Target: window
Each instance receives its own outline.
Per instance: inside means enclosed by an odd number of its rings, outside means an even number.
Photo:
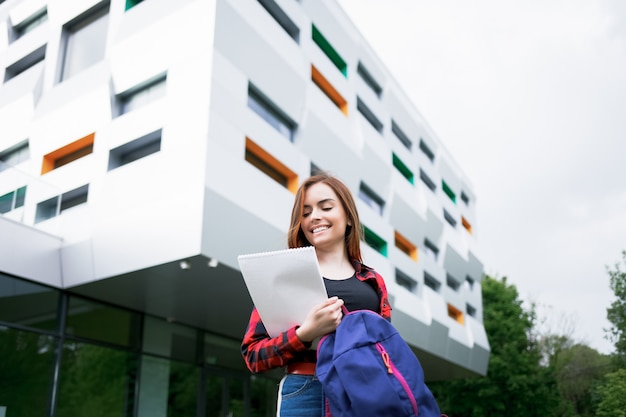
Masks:
[[[43,158],[42,169],[41,173],[44,174],[83,157],[93,152],[93,148],[95,133],[92,133],[65,146],[47,154]]]
[[[296,43],[299,43],[300,30],[282,9],[278,6],[274,0],[258,0],[259,2],[265,9],[274,19]]]
[[[420,139],[419,148],[427,157],[431,162],[434,161],[434,154],[431,150],[422,139]]]
[[[464,193],[466,192],[461,191],[460,197],[463,202],[467,205],[469,205],[469,197]]]
[[[61,81],[65,81],[81,71],[104,59],[107,35],[108,15],[108,4],[106,8],[100,7],[77,19],[67,24],[64,28],[63,37],[64,41],[62,51],[63,52],[61,73],[59,79]]]
[[[322,173],[326,172],[312,162],[311,161],[310,168],[310,175],[313,176]]]
[[[387,255],[387,242],[370,229],[364,226],[364,232],[363,237],[366,244],[382,255],[386,257]]]
[[[61,195],[61,199],[60,210],[61,213],[66,210],[76,206],[87,202],[88,194],[88,184],[67,192]]]
[[[128,10],[135,6],[143,1],[144,0],[126,0],[125,10],[127,11]]]
[[[430,240],[426,239],[425,238],[424,245],[424,252],[434,260],[436,261],[438,257],[439,250]]]
[[[152,154],[160,151],[161,145],[162,130],[160,129],[111,150],[109,154],[109,159],[108,170],[110,171],[114,169],[128,164]]]
[[[395,271],[395,280],[398,285],[406,289],[410,292],[415,293],[417,286],[417,282],[403,272],[396,268]]]
[[[395,168],[412,184],[414,184],[414,177],[413,173],[400,159],[395,153],[392,153],[392,163]]]
[[[113,112],[118,116],[128,113],[148,103],[165,96],[166,78],[166,74],[162,74],[157,77],[144,83],[139,85],[132,89],[116,96],[116,108]]]
[[[396,231],[394,235],[395,241],[395,246],[410,257],[412,259],[417,262],[418,258],[418,254],[417,247],[413,244],[406,238],[403,235]]]
[[[347,64],[343,59],[322,34],[315,25],[312,25],[312,39],[344,76],[347,78]]]
[[[21,22],[13,27],[14,33],[15,35],[14,40],[18,39],[42,24],[48,20],[47,7],[44,7],[30,17]]]
[[[462,325],[464,325],[464,317],[463,312],[458,309],[450,304],[447,305],[448,312],[448,316],[457,322]]]
[[[6,68],[5,75],[5,82],[15,77],[29,69],[35,67],[37,64],[42,63],[45,57],[46,45],[45,44],[21,59]]]
[[[442,189],[445,194],[449,197],[452,202],[456,204],[456,195],[444,180],[442,180]]]
[[[392,132],[407,149],[411,150],[412,146],[412,141],[408,137],[400,128],[392,118],[391,125]]]
[[[365,184],[361,182],[358,195],[360,199],[364,202],[380,215],[382,215],[384,206],[384,200],[381,198]]]
[[[460,285],[454,277],[453,277],[449,274],[447,274],[446,279],[447,286],[454,290],[455,291],[459,291],[460,287]]]
[[[66,210],[86,202],[88,197],[88,185],[85,185],[65,193],[59,196],[56,196],[42,202],[38,203],[36,208],[35,223],[38,223],[52,218]]]
[[[463,215],[461,218],[461,222],[464,228],[471,234],[472,234],[472,227],[471,225]]]
[[[476,308],[471,305],[468,303],[466,303],[466,312],[469,316],[474,317],[476,316],[476,312],[477,312]]]
[[[465,281],[464,284],[471,292],[473,290],[475,281],[469,276],[467,276]]]
[[[359,97],[357,97],[357,109],[374,128],[376,130],[381,134],[383,130],[383,125],[382,123]]]
[[[443,212],[444,218],[448,224],[449,224],[453,227],[456,227],[457,222],[456,220],[447,210],[443,209]]]
[[[379,99],[382,93],[382,89],[380,85],[376,81],[367,69],[363,65],[360,61],[357,66],[357,72],[368,87],[373,91],[376,95]]]
[[[255,87],[251,84],[249,84],[248,93],[248,107],[254,111],[258,115],[262,118],[280,133],[288,139],[293,142],[293,136],[295,128],[295,122],[294,122],[262,93]]]
[[[311,77],[314,84],[318,86],[327,97],[341,110],[344,115],[348,116],[348,104],[346,100],[319,71],[316,67],[312,65],[311,68],[312,73]]]
[[[246,141],[245,160],[290,191],[295,194],[298,186],[298,179],[297,174],[292,171],[278,160],[250,139],[246,137]]]
[[[433,291],[438,292],[440,288],[441,284],[438,280],[431,275],[425,271],[424,272],[424,285],[432,289]]]
[[[4,214],[15,209],[23,206],[25,198],[26,190],[26,185],[15,190],[0,196],[0,214]]]
[[[0,173],[6,166],[14,166],[29,159],[30,155],[29,144],[28,140],[26,140],[12,147],[11,147],[0,153]]]
[[[431,180],[429,176],[420,168],[420,178],[425,185],[432,191],[434,192],[436,190],[436,186],[435,182]]]

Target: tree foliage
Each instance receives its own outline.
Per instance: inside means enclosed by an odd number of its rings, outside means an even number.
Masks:
[[[596,416],[599,417],[626,417],[626,369],[619,369],[616,371],[605,375],[603,382],[598,388],[597,391],[600,401],[598,405]]]
[[[612,326],[608,330],[609,339],[614,343],[615,347],[616,358],[618,362],[618,367],[622,368],[626,367],[626,271],[622,270],[622,267],[619,262],[614,265],[614,269],[607,267],[607,271],[610,278],[610,288],[614,293],[616,298],[607,310],[607,317]],[[626,251],[622,251],[622,264],[626,269]]]
[[[541,365],[541,353],[537,343],[530,337],[535,319],[534,311],[525,311],[519,298],[516,287],[508,284],[506,278],[499,280],[487,276],[482,282],[483,300],[483,320],[491,348],[488,371],[486,377],[443,382],[432,384],[432,389],[443,411],[452,417],[473,417],[505,415],[509,417],[536,415],[551,415],[556,406],[556,382],[549,368]]]

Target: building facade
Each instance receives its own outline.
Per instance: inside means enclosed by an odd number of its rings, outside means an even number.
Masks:
[[[481,282],[483,271],[476,244],[476,198],[469,180],[335,0],[6,0],[0,3],[0,262],[0,416],[267,416],[275,414],[276,383],[282,372],[250,376],[238,350],[252,306],[236,262],[238,254],[283,249],[295,190],[303,179],[321,169],[340,177],[353,191],[364,227],[363,260],[385,276],[393,309],[392,321],[422,362],[427,381],[486,374],[490,348],[482,322]]]

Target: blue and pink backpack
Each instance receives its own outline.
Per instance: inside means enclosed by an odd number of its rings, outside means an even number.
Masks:
[[[335,417],[442,417],[439,408],[432,394],[424,382],[423,370],[417,358],[392,324],[375,312],[364,310],[349,312],[344,306],[344,316],[336,331],[323,337],[318,344],[316,374],[322,385],[326,404],[326,414]]]

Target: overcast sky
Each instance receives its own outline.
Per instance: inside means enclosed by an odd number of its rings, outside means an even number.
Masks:
[[[626,0],[472,0],[338,0],[342,6],[467,175],[477,196],[477,223],[473,224],[486,274],[503,277],[516,286],[523,301],[537,303],[549,329],[561,331],[603,353],[613,352],[613,344],[605,339],[603,328],[608,328],[606,309],[614,298],[606,268],[620,261],[622,250],[626,250]]]

